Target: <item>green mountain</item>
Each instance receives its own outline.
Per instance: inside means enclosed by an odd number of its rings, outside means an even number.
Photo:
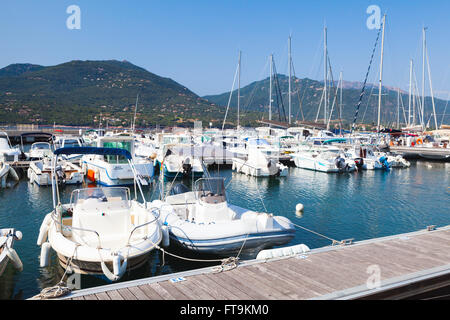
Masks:
[[[222,124],[225,113],[224,109],[198,96],[182,85],[168,78],[161,77],[126,61],[109,60],[111,61],[73,61],[49,67],[27,64],[14,64],[0,70],[0,123],[5,124],[25,123],[75,125],[98,125],[100,121],[105,125],[129,127],[134,114],[136,99],[139,93],[136,126],[163,125],[192,125],[194,121],[199,120],[216,125]],[[259,117],[249,113],[255,118]]]
[[[291,84],[292,98],[292,107],[291,114],[294,120],[315,121],[323,94],[323,82],[307,79],[294,78]],[[264,118],[268,120],[270,78],[254,82],[240,89],[241,100],[240,105],[241,114],[245,115],[245,111],[256,112],[264,112]],[[288,77],[278,73],[276,82],[275,76],[272,83],[273,88],[272,105],[272,119],[276,121],[284,121],[284,115],[288,116]],[[368,124],[377,123],[378,111],[378,87],[368,83],[360,107],[356,123],[364,123]],[[347,125],[353,122],[357,105],[361,92],[362,84],[346,82],[342,94],[342,119]],[[383,87],[382,94],[381,121],[384,125],[391,125],[397,121],[398,99],[397,90],[387,87]],[[328,112],[332,109],[333,101],[336,99],[331,120],[340,119],[339,111],[340,91],[336,96],[336,87],[328,89],[329,100]],[[227,106],[230,92],[221,94],[205,96],[203,98],[218,105]],[[408,106],[408,94],[401,90],[400,121],[404,123],[404,109],[407,118]],[[439,126],[448,101],[435,99],[436,112]],[[425,97],[425,111],[427,122],[432,113],[432,102],[430,97]],[[237,90],[234,90],[230,104],[230,108],[237,108]],[[322,124],[324,116],[322,103],[318,118]],[[450,117],[446,116],[443,123],[449,123]],[[434,126],[433,118],[429,125]]]

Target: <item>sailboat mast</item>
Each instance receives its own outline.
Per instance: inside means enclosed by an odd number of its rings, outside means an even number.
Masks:
[[[328,72],[327,57],[327,27],[324,27],[324,124],[327,125],[327,109],[328,105],[327,86],[327,76]]]
[[[413,65],[413,61],[411,58],[410,63],[410,75],[409,90],[409,94],[408,117],[408,121],[407,126],[410,127],[411,125],[411,112],[412,94],[412,79]]]
[[[342,113],[343,95],[343,73],[341,70],[340,75],[340,95],[339,112],[339,118],[340,134],[342,137]]]
[[[427,64],[428,75],[430,88],[430,92],[432,103],[433,112],[435,125],[436,130],[438,130],[438,128],[436,112],[434,97],[433,87],[432,85],[431,72],[429,58],[428,53],[428,49],[425,47],[426,58]],[[426,43],[425,44],[426,46]]]
[[[381,104],[382,82],[383,68],[384,45],[385,31],[386,15],[384,15],[383,18],[382,40],[381,53],[380,72],[379,86],[378,101],[378,116],[377,127],[377,131],[380,132],[380,128]]]
[[[397,129],[400,129],[400,88],[398,88],[397,91],[398,95],[397,96]]]
[[[273,65],[273,56],[271,53],[270,58],[270,76],[269,93],[269,121],[273,120],[272,119],[272,83]]]
[[[240,109],[240,86],[241,68],[241,51],[239,51],[238,68],[238,86],[237,105],[237,129],[239,129],[240,125],[240,113],[239,115]]]
[[[289,85],[288,94],[288,109],[289,118],[288,123],[290,126],[291,122],[291,87],[292,71],[292,67],[291,48],[291,36],[289,36],[288,47],[288,52],[289,76],[288,87]]]
[[[423,52],[422,79],[422,108],[421,112],[422,120],[422,127],[424,131],[425,129],[424,113],[425,101],[425,57],[426,37],[426,31],[425,33],[426,28],[423,28]]]
[[[135,125],[137,110],[138,103],[139,93],[137,95],[135,109],[133,121],[132,126],[132,131],[134,134],[135,129]]]

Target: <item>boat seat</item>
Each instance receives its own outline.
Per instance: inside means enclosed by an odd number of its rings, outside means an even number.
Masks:
[[[73,215],[72,226],[76,228],[84,229],[86,230],[74,230],[73,234],[73,238],[76,242],[96,247],[98,244],[98,238],[96,234],[87,230],[94,230],[99,234],[102,247],[107,248],[109,245],[112,249],[121,243],[126,242],[132,229],[130,210],[127,201],[101,201],[101,199],[89,198],[82,201],[78,201],[73,210]]]
[[[211,193],[201,197],[201,200],[205,202],[210,204],[221,203],[226,201],[225,196],[221,195],[217,195]]]

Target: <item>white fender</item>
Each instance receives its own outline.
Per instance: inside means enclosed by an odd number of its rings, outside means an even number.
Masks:
[[[127,267],[127,259],[123,259],[123,263],[121,265],[121,260],[123,257],[119,254],[116,256],[114,256],[113,261],[113,270],[115,275],[118,275],[119,278],[121,278],[125,272]]]
[[[15,170],[13,169],[15,168],[10,167],[9,169],[9,173],[15,181],[19,181],[19,177]]]
[[[122,277],[126,270],[127,266],[127,259],[124,259],[124,260],[121,266],[120,263],[121,256],[119,255],[113,257],[113,267],[114,273],[111,272],[103,261],[101,263],[101,267],[104,274],[108,279],[112,281],[116,281],[120,279]]]
[[[49,242],[44,242],[41,247],[40,262],[40,267],[46,267],[49,265],[50,257],[50,252],[51,246]]]
[[[16,251],[12,248],[10,248],[6,246],[4,249],[8,257],[12,262],[14,266],[18,271],[22,271],[23,269],[23,265]]]
[[[162,245],[163,247],[167,247],[171,244],[170,243],[169,229],[167,225],[163,225],[161,228],[162,232]]]
[[[293,246],[274,249],[264,250],[260,251],[255,259],[262,260],[274,258],[286,256],[291,256],[303,253],[310,251],[309,247],[303,244]]]
[[[47,214],[44,219],[42,225],[41,224],[39,235],[37,241],[37,245],[40,246],[47,241],[49,227],[52,220],[51,218],[51,214]]]

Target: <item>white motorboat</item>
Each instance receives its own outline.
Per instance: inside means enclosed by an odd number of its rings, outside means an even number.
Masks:
[[[203,167],[201,161],[197,158],[189,154],[185,155],[181,152],[182,153],[175,153],[170,149],[176,145],[166,144],[159,152],[157,158],[157,162],[160,167],[160,176],[167,179],[182,178],[199,178],[203,176]]]
[[[8,164],[2,161],[0,161],[0,175],[1,187],[4,188],[9,187],[8,179],[11,179],[17,182],[19,181],[19,177],[16,171]]]
[[[41,248],[41,267],[48,266],[50,249],[56,251],[59,262],[63,268],[70,268],[79,274],[102,274],[112,281],[119,280],[127,270],[135,269],[146,262],[149,254],[162,239],[161,229],[158,222],[158,210],[148,206],[130,153],[125,149],[84,147],[55,150],[55,156],[52,160],[52,186],[54,210],[46,215],[41,226],[37,243]],[[130,189],[125,187],[97,188],[76,189],[72,192],[70,202],[64,205],[60,202],[56,169],[56,156],[63,154],[73,154],[92,154],[110,156],[123,156],[128,162],[133,171],[136,184],[134,201],[130,197]],[[137,201],[138,189],[144,203]]]
[[[9,261],[13,262],[13,265],[17,270],[22,271],[23,265],[17,253],[13,247],[16,240],[22,240],[22,233],[14,228],[5,228],[0,230],[0,276],[2,275]]]
[[[179,184],[173,187],[170,195],[166,197],[164,202],[160,200],[153,201],[151,205],[161,209],[160,220],[164,227],[167,226],[171,242],[187,249],[203,253],[219,255],[227,255],[239,252],[256,253],[263,249],[288,243],[293,239],[295,230],[290,220],[284,217],[266,213],[252,211],[228,203],[225,190],[223,178],[202,178],[195,182],[194,191],[189,191],[186,186]]]
[[[84,141],[81,137],[68,135],[59,135],[61,136],[56,136],[54,142],[54,148],[56,149],[61,148],[80,147],[84,146]],[[79,163],[81,159],[82,155],[74,154],[70,154],[72,155],[62,155],[62,158],[71,162],[75,163]]]
[[[245,174],[257,177],[272,176],[288,176],[288,167],[278,161],[279,154],[278,150],[275,150],[269,146],[266,140],[262,139],[253,139],[249,141],[248,148],[248,156],[246,160],[234,158],[233,161],[232,169]]]
[[[5,132],[0,132],[0,160],[6,162],[17,162],[22,154],[22,152],[19,147],[12,147],[8,134]]]
[[[27,160],[31,161],[44,159],[42,158],[46,157],[51,157],[53,153],[52,147],[50,143],[46,142],[36,142],[31,145],[29,152],[25,153]]]
[[[40,186],[47,186],[51,185],[51,174],[52,176],[51,158],[45,156],[42,160],[30,162],[29,167],[27,171],[27,176],[30,182],[31,183],[35,183]],[[69,161],[60,159],[57,164],[55,172],[58,176],[58,181],[62,184],[81,184],[83,181],[84,173],[81,167]]]
[[[82,167],[88,179],[100,185],[109,186],[125,186],[134,184],[134,176],[133,169],[131,168],[127,159],[121,155],[97,154],[82,156]],[[119,148],[127,151],[133,156],[133,162],[138,174],[138,178],[142,184],[147,185],[154,175],[154,169],[153,160],[149,158],[137,157],[135,155],[134,137],[127,135],[101,136],[97,141],[97,147],[102,148]]]
[[[389,167],[381,156],[377,156],[374,151],[372,147],[363,145],[356,145],[346,151],[346,154],[355,161],[356,167],[360,170],[378,170],[390,168]]]
[[[291,155],[292,158],[296,166],[300,168],[323,172],[330,173],[350,172],[355,171],[356,167],[354,160],[347,157],[345,155],[339,148],[331,147],[322,148],[312,148],[308,150],[301,150]]]

